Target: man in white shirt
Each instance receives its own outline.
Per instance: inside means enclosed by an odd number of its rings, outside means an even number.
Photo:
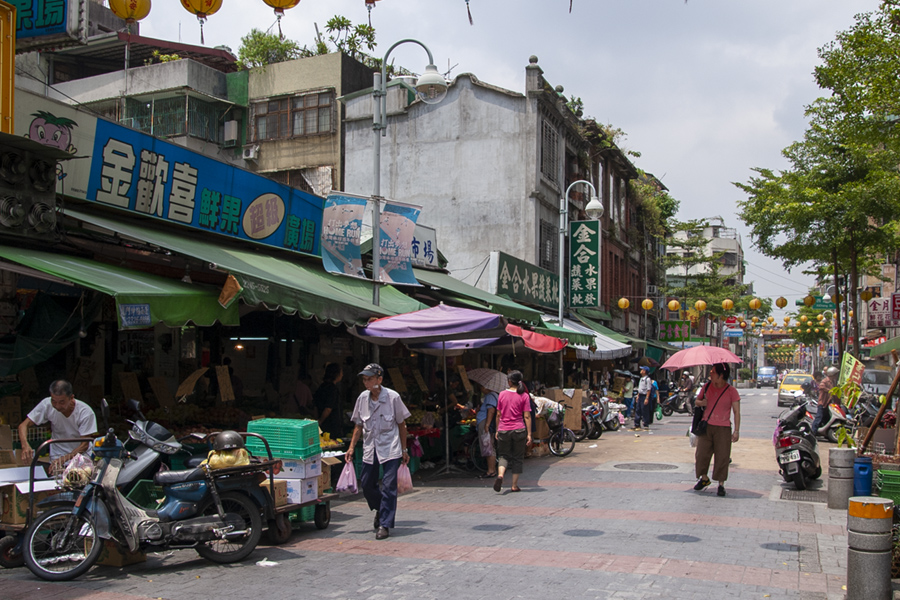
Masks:
[[[634,408],[635,422],[634,431],[641,431],[641,421],[644,420],[644,426],[648,429],[651,419],[652,406],[650,402],[650,394],[652,387],[652,383],[649,374],[649,367],[641,365],[640,370],[641,375],[638,386],[638,393]]]
[[[370,509],[376,511],[374,523],[377,540],[389,538],[389,529],[394,527],[397,502],[397,473],[401,463],[408,464],[409,458],[407,447],[407,431],[405,420],[411,415],[397,392],[382,386],[384,370],[379,364],[371,363],[360,374],[366,389],[357,399],[351,419],[355,426],[349,448],[345,455],[346,463],[352,462],[357,441],[362,437],[362,471],[359,478],[362,491]],[[383,467],[382,486],[378,486],[379,466]]]
[[[50,386],[50,396],[44,399],[32,410],[18,427],[18,433],[21,446],[23,461],[28,462],[32,460],[34,453],[27,440],[29,426],[42,426],[49,421],[51,428],[51,438],[60,439],[94,436],[97,432],[97,424],[94,412],[86,403],[75,399],[71,383],[64,380],[56,380]],[[64,464],[76,454],[85,452],[89,447],[89,442],[52,443],[49,448],[51,461],[60,466]]]

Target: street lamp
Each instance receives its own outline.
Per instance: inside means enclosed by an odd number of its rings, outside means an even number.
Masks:
[[[591,198],[584,210],[591,219],[599,220],[604,212],[604,208],[596,194],[596,190],[592,183],[586,180],[577,180],[569,185],[560,201],[559,253],[559,301],[558,310],[559,326],[563,327],[563,321],[565,298],[565,281],[564,277],[565,259],[564,249],[565,245],[565,238],[568,227],[568,204],[570,191],[576,184],[585,184],[590,187],[592,193]],[[598,248],[601,252],[601,265],[602,263],[602,225],[599,229]],[[600,298],[600,277],[598,277],[597,297]]]
[[[419,77],[415,85],[418,98],[429,104],[436,104],[443,100],[447,93],[448,87],[447,82],[437,70],[430,50],[420,41],[413,39],[404,39],[395,43],[389,48],[382,61],[381,72],[374,72],[373,97],[374,102],[373,113],[373,130],[375,134],[374,157],[373,214],[373,304],[378,307],[380,300],[380,291],[379,284],[381,280],[379,255],[380,251],[380,203],[383,199],[380,192],[381,182],[380,172],[381,156],[381,137],[385,135],[387,123],[386,110],[387,63],[389,55],[397,46],[408,42],[418,44],[427,52],[428,61],[424,74]]]

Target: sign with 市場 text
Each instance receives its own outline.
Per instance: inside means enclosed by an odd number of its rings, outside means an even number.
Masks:
[[[600,225],[599,221],[574,221],[569,223],[570,242],[569,249],[569,288],[568,305],[573,308],[590,307],[598,307],[600,303]]]
[[[8,0],[9,4],[16,8],[16,52],[36,50],[49,50],[68,46],[84,44],[87,40],[88,16],[89,11],[87,0]]]

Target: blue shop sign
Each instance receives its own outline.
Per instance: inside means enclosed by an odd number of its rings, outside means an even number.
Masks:
[[[151,313],[149,304],[120,304],[119,309],[121,324],[122,328],[148,327],[152,326]]]

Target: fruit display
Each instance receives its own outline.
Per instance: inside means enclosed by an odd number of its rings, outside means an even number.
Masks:
[[[342,448],[345,444],[344,440],[340,438],[332,439],[331,440],[330,435],[326,432],[320,436],[320,446],[323,451],[331,449]]]
[[[460,421],[461,426],[462,425],[472,425],[472,426],[476,425],[476,421],[475,417],[470,419],[465,419]]]

